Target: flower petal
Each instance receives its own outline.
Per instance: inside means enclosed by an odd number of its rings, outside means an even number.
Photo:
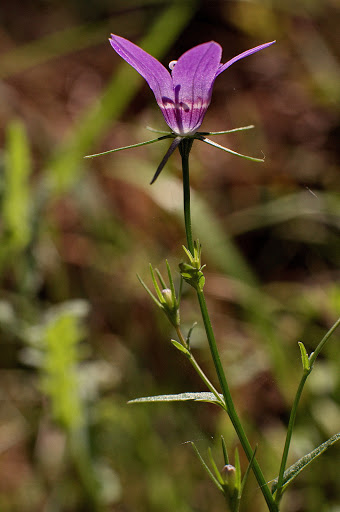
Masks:
[[[179,127],[179,133],[184,134],[195,132],[201,124],[211,99],[212,88],[220,63],[222,51],[221,46],[215,42],[211,41],[192,48],[180,57],[174,67],[172,72],[172,76],[175,99],[177,123]]]
[[[217,76],[234,63],[239,60],[250,55],[267,47],[275,43],[277,41],[272,41],[255,47],[244,52],[236,56],[224,64],[220,66],[220,67],[217,71],[216,76]]]
[[[162,111],[168,125],[172,128],[169,117],[167,117],[168,109],[166,108],[168,104],[174,105],[174,94],[171,76],[167,69],[156,59],[139,47],[123,37],[112,34],[109,40],[114,50],[141,75],[142,75],[154,93],[156,100]]]

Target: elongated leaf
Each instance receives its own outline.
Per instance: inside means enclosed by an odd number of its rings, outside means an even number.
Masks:
[[[314,459],[318,457],[330,447],[337,442],[340,438],[340,433],[337,433],[319,446],[311,452],[300,459],[287,469],[284,474],[284,481],[283,490],[298,476],[301,471],[311,463]],[[272,488],[272,493],[275,493],[277,486],[277,479],[275,479]]]
[[[209,392],[187,392],[185,393],[176,394],[168,395],[162,395],[147,397],[143,397],[131,400],[127,403],[155,402],[162,402],[185,401],[196,401],[214,403],[220,405],[214,394]],[[223,395],[220,395],[220,396],[223,401]]]

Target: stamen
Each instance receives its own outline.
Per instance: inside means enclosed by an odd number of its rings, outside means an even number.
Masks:
[[[174,60],[169,63],[169,67],[171,71],[173,70],[177,62],[177,60]]]

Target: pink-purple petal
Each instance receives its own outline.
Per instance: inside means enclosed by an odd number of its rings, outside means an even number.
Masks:
[[[177,122],[180,134],[195,132],[200,126],[207,109],[210,103],[213,84],[220,64],[222,50],[220,45],[212,41],[195,47],[186,52],[179,58],[172,71],[172,76],[175,98]]]
[[[244,52],[236,56],[218,68],[216,75],[217,76],[234,63],[239,60],[250,55],[268,47],[269,46],[275,43],[277,41],[272,41],[255,47]]]
[[[115,51],[142,76],[143,76],[154,93],[158,105],[162,108],[163,104],[164,98],[174,101],[173,89],[171,76],[167,69],[155,58],[136,45],[124,38],[113,34],[111,34],[110,43]]]

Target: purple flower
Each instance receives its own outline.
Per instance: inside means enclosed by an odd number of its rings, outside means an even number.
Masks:
[[[112,34],[109,40],[113,48],[122,58],[139,72],[147,82],[154,93],[157,102],[162,112],[166,122],[171,129],[173,133],[182,137],[193,135],[200,127],[211,100],[213,84],[217,76],[235,62],[267,47],[276,41],[263,44],[239,54],[224,64],[221,64],[222,47],[213,41],[199,45],[185,52],[178,60],[170,62],[171,73],[155,58],[125,38]]]
[[[172,61],[169,65],[171,73],[155,58],[131,42],[121,37],[112,34],[109,40],[114,50],[143,76],[154,93],[157,102],[169,127],[171,128],[172,132],[157,132],[164,135],[148,141],[87,156],[86,158],[92,158],[114,152],[141,146],[149,144],[166,139],[173,139],[169,148],[159,165],[151,182],[152,183],[156,180],[172,153],[178,147],[183,158],[184,153],[189,154],[194,140],[199,140],[229,153],[252,161],[263,162],[265,158],[257,158],[244,155],[216,143],[205,136],[210,135],[218,135],[250,129],[253,125],[217,132],[198,132],[211,99],[213,85],[217,76],[235,62],[273,44],[275,41],[263,44],[239,54],[224,64],[220,62],[222,51],[221,45],[213,41],[196,46],[185,53],[176,61]]]

